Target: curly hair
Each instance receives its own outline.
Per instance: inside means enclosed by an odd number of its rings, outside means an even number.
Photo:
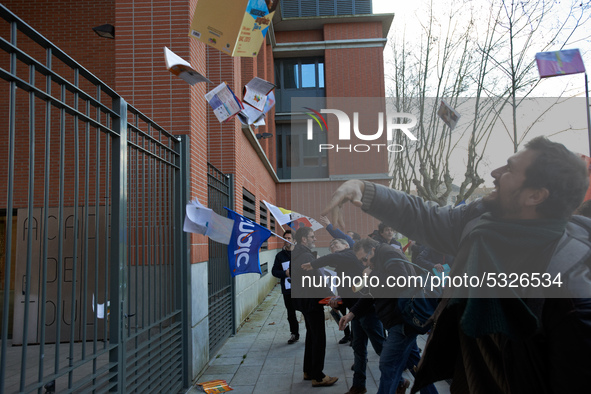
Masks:
[[[525,171],[526,178],[523,184],[523,188],[546,188],[549,192],[548,198],[536,207],[537,212],[545,218],[557,218],[561,219],[570,217],[583,200],[589,185],[589,177],[587,168],[584,161],[561,144],[553,142],[544,137],[537,137],[526,143],[525,148],[535,151],[537,155]]]

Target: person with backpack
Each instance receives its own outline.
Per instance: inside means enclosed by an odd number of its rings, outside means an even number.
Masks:
[[[524,149],[509,158],[506,165],[492,171],[495,188],[487,197],[465,205],[440,207],[414,196],[379,185],[358,180],[347,181],[337,189],[323,214],[329,215],[333,223],[344,228],[340,208],[346,202],[350,202],[409,237],[444,253],[456,256],[450,275],[453,279],[465,277],[476,280],[468,286],[445,286],[443,297],[433,317],[435,323],[420,362],[412,392],[439,380],[452,379],[451,393],[574,393],[589,392],[588,373],[591,369],[591,252],[590,231],[591,219],[571,215],[582,202],[588,187],[588,171],[583,161],[560,144],[539,136],[527,143]],[[517,286],[493,282],[504,275],[532,279]],[[542,286],[533,279],[541,277],[552,279]],[[486,286],[476,286],[481,276]]]
[[[353,338],[352,345],[354,356],[352,385],[346,394],[363,394],[367,392],[366,382],[368,343],[370,343],[377,354],[381,355],[384,342],[384,328],[373,307],[369,305],[364,311],[364,315],[351,320],[351,326]],[[361,277],[365,266],[360,259],[358,248],[351,249],[347,247],[339,251],[332,252],[335,248],[331,247],[331,253],[301,266],[307,272],[329,266],[334,268],[338,277],[346,276],[350,278]],[[350,284],[343,281],[337,288],[341,305],[350,308],[355,304],[359,296],[355,293]],[[332,306],[339,306],[338,301],[333,298]],[[347,325],[340,326],[341,317],[338,323],[340,329],[345,330]]]
[[[418,332],[406,323],[397,298],[392,298],[385,288],[379,286],[363,288],[358,292],[368,297],[361,298],[350,308],[350,312],[342,318],[339,325],[342,330],[353,318],[361,319],[375,307],[377,315],[387,332],[387,336],[380,355],[379,368],[381,373],[379,383],[378,394],[400,394],[405,392],[410,382],[402,377],[403,369],[415,367],[409,364],[409,357],[413,352],[418,352],[416,341]],[[365,275],[377,277],[382,284],[387,283],[387,277],[409,276],[414,272],[406,265],[407,258],[402,252],[391,245],[378,242],[370,238],[366,238],[355,243],[353,251],[358,258],[362,260],[366,268]],[[437,394],[437,390],[432,384],[420,391],[424,394]],[[371,279],[365,283],[372,283]]]

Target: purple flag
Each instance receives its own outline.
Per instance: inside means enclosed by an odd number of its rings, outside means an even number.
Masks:
[[[580,73],[586,72],[579,49],[571,49],[567,50],[548,52],[541,52],[536,54],[535,56],[539,72],[541,78]]]

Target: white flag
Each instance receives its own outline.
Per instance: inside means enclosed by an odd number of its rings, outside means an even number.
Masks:
[[[210,239],[223,244],[229,244],[232,232],[234,221],[217,214],[211,209],[204,206],[196,198],[186,206],[186,215],[183,230],[186,232],[196,233],[208,236]]]
[[[307,227],[311,227],[314,232],[320,229],[324,228],[324,226],[314,219],[310,217],[296,212],[292,212],[291,215],[292,224],[290,226],[296,229],[296,232],[299,227],[303,226]]]
[[[263,202],[274,217],[279,225],[283,225],[288,223],[292,220],[291,218],[290,211],[278,207],[263,200]]]

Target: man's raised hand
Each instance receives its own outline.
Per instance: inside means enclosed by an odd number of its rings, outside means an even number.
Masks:
[[[334,193],[328,205],[321,214],[328,217],[333,224],[342,229],[345,228],[344,218],[341,210],[343,204],[350,201],[357,207],[361,207],[362,205],[361,199],[363,195],[365,185],[363,181],[359,180],[349,180],[341,185]]]

